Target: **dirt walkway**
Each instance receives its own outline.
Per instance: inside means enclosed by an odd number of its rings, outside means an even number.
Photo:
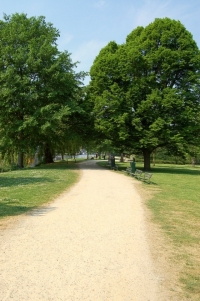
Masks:
[[[160,301],[169,300],[160,295],[162,288],[160,275],[156,274],[152,261],[146,237],[146,224],[140,198],[133,186],[134,180],[118,173],[100,168],[92,160],[81,164],[82,176],[78,183],[49,206],[34,211],[17,222],[14,227],[0,232],[0,301],[7,301],[61,301]]]

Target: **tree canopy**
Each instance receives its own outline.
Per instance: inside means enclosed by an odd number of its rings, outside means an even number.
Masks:
[[[52,151],[55,144],[61,143],[69,128],[68,121],[74,113],[81,112],[78,103],[80,98],[82,82],[85,73],[76,73],[75,68],[76,64],[72,62],[70,55],[67,51],[59,53],[56,42],[59,36],[59,32],[51,23],[47,23],[44,17],[34,17],[28,18],[26,14],[16,14],[10,16],[4,15],[4,19],[0,23],[0,130],[0,141],[1,149],[4,150],[11,148],[22,155],[31,148],[35,150],[39,146],[44,149],[44,154],[47,162],[52,161]]]
[[[141,151],[144,156],[144,169],[150,169],[150,155],[156,148],[164,146],[178,147],[180,143],[194,143],[199,137],[199,114],[200,110],[199,91],[200,52],[192,36],[179,21],[163,18],[165,19],[157,19],[146,27],[138,27],[127,36],[126,43],[119,45],[115,42],[111,42],[99,52],[90,70],[91,80],[88,91],[96,118],[95,127],[122,149],[131,148],[135,152]]]

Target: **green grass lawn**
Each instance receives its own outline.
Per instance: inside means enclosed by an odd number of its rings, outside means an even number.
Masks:
[[[183,285],[186,292],[186,296],[190,300],[200,300],[200,168],[198,167],[168,165],[159,165],[152,168],[153,177],[152,178],[153,184],[160,189],[160,192],[155,193],[153,198],[148,201],[148,206],[153,212],[155,221],[160,224],[163,230],[170,238],[176,251],[174,258],[175,263],[182,267],[180,275],[180,280]]]
[[[174,251],[174,256],[169,260],[173,260],[173,264],[178,267],[180,271],[179,276],[179,285],[185,290],[185,297],[189,300],[195,301],[200,300],[200,167],[196,167],[181,165],[164,165],[159,164],[153,166],[151,171],[153,175],[150,184],[143,184],[143,188],[150,193],[151,197],[147,203],[148,208],[152,211],[154,220],[160,227],[168,238],[167,241],[171,241],[171,247]],[[119,172],[125,170],[129,165],[129,163],[117,163]],[[142,169],[143,165],[144,164],[136,162],[136,168]],[[103,161],[99,164],[106,167],[107,162]]]
[[[59,162],[34,168],[30,168],[8,172],[2,173],[0,175],[0,219],[8,216],[12,216],[21,214],[26,212],[51,200],[57,196],[76,182],[78,178],[77,165],[73,160],[69,162]]]

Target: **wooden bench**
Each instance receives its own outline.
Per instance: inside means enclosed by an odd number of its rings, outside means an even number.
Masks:
[[[140,170],[136,169],[135,173],[134,174],[130,174],[136,177],[138,179],[140,179],[149,183],[150,183],[150,178],[152,177],[152,173],[144,172]]]
[[[127,167],[127,168],[124,172],[128,173],[126,174],[131,174],[131,167]]]
[[[136,169],[135,173],[132,173],[132,171],[131,167],[126,167],[128,168],[124,171],[128,174],[134,176],[137,178],[141,178],[143,172],[140,170]]]
[[[118,170],[118,166],[116,165],[115,166],[111,166],[109,167],[113,170]]]
[[[141,170],[137,169],[136,168],[135,173],[132,173],[131,167],[127,167],[127,169],[123,172],[125,172],[129,175],[133,176],[138,179],[140,179],[149,183],[150,183],[150,178],[152,177],[152,173],[144,172]]]
[[[136,168],[135,173],[131,173],[131,175],[139,179],[141,179],[143,174],[143,171],[142,171],[138,169],[137,170]]]
[[[152,177],[152,173],[144,172],[143,179],[145,181],[149,182],[150,184],[150,178]]]

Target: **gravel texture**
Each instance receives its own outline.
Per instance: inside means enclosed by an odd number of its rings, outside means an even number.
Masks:
[[[161,294],[162,286],[161,277],[155,270],[146,236],[148,229],[140,197],[134,187],[134,179],[113,171],[103,169],[97,166],[94,159],[80,164],[81,174],[79,182],[49,205],[33,211],[21,218],[10,227],[0,231],[0,301],[62,301],[149,301],[166,300]]]

